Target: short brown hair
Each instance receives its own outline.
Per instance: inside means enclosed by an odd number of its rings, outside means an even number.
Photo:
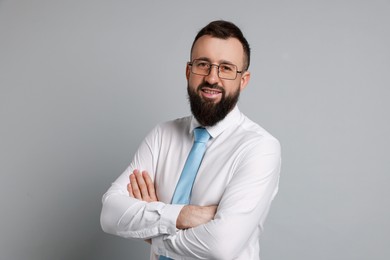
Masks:
[[[191,49],[191,54],[196,41],[201,37],[205,35],[209,35],[216,38],[223,39],[234,38],[238,39],[241,43],[243,47],[244,53],[244,70],[248,70],[250,63],[250,48],[249,44],[244,36],[242,32],[236,25],[231,22],[226,21],[222,20],[218,20],[211,22],[199,31],[194,40]]]

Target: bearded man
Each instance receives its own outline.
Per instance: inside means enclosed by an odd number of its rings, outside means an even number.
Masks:
[[[142,142],[129,166],[117,179],[103,196],[103,206],[101,216],[101,225],[105,232],[127,238],[141,239],[151,244],[151,259],[260,259],[260,251],[259,240],[263,230],[263,224],[278,189],[281,159],[280,143],[272,135],[241,113],[237,105],[240,93],[247,86],[250,79],[250,46],[238,27],[230,22],[219,20],[210,23],[198,32],[191,48],[190,60],[186,65],[187,89],[192,115],[160,124],[153,129]]]

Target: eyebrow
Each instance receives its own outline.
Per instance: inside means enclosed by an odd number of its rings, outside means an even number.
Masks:
[[[220,59],[219,64],[228,64],[237,66],[237,65],[229,61],[225,60],[221,60]],[[210,62],[211,64],[211,60],[207,57],[201,57],[197,58],[197,60],[201,60]]]

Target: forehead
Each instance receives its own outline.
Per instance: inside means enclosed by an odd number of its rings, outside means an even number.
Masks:
[[[205,58],[209,59],[211,62],[216,63],[227,62],[232,63],[238,66],[242,66],[243,64],[244,53],[243,48],[241,43],[238,39],[234,38],[222,39],[213,37],[208,35],[204,35],[197,40],[194,45],[191,56],[192,60],[194,59]]]

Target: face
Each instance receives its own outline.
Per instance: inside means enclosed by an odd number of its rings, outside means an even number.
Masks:
[[[212,66],[210,73],[206,76],[198,75],[191,73],[191,68],[188,64],[186,70],[186,75],[188,83],[188,93],[192,112],[199,123],[205,126],[210,126],[214,125],[221,120],[233,109],[237,102],[241,91],[245,88],[249,81],[251,74],[247,71],[243,72],[244,61],[244,51],[241,43],[236,38],[220,39],[206,35],[199,38],[194,45],[191,57],[191,62],[195,59],[205,60],[213,64],[218,65],[222,63],[227,63],[236,65],[238,71],[243,71],[242,73],[237,73],[237,78],[233,80],[220,79],[218,75],[218,70],[216,66]]]

